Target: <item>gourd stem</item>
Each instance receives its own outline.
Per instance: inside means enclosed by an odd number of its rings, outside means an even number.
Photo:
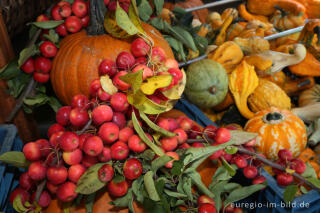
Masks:
[[[90,22],[88,28],[87,26],[87,31],[88,35],[94,36],[95,35],[101,35],[105,33],[104,26],[104,16],[106,12],[106,8],[104,4],[103,0],[90,0]]]

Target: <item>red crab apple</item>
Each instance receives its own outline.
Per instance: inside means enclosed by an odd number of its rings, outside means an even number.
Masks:
[[[61,148],[65,151],[72,151],[78,148],[79,144],[79,137],[75,133],[67,131],[61,136],[60,141],[60,148]]]
[[[39,201],[36,203],[41,207],[46,208],[48,205],[49,207],[49,205],[51,201],[51,197],[49,193],[45,190],[40,194]],[[32,195],[32,200],[35,200],[36,194],[36,193],[35,191]]]
[[[110,2],[110,0],[104,0],[105,7],[106,5],[107,7]]]
[[[93,135],[88,133],[84,133],[80,135],[79,136],[79,147],[82,151],[83,147],[83,145],[85,141],[88,137],[93,136]]]
[[[119,112],[123,112],[127,110],[129,106],[128,99],[127,101],[127,96],[123,93],[118,92],[113,95],[112,95],[110,103],[112,108],[116,111]]]
[[[98,176],[100,180],[100,181],[105,182],[110,182],[108,181],[112,180],[114,173],[113,167],[109,164],[106,164],[102,166],[98,171]]]
[[[29,201],[30,195],[25,189],[20,188],[16,188],[10,195],[9,201],[12,205],[14,200],[19,194],[21,196],[21,200],[23,204],[28,201]]]
[[[22,174],[19,179],[19,183],[20,187],[21,187],[28,191],[34,187],[35,186],[35,182],[31,179],[27,172],[26,172]]]
[[[116,61],[117,66],[119,69],[123,69],[126,70],[130,68],[134,65],[135,61],[135,60],[134,56],[131,53],[124,51],[122,52],[117,56]]]
[[[102,152],[103,148],[103,142],[101,138],[97,136],[92,136],[87,138],[83,145],[83,150],[87,155],[92,156],[97,156]]]
[[[119,141],[115,143],[111,146],[111,155],[112,159],[117,160],[122,160],[127,158],[129,153],[129,149],[127,145],[123,142]]]
[[[281,174],[283,171],[277,169],[273,167],[272,166],[272,170],[274,174]],[[286,167],[286,163],[280,160],[279,160],[274,163],[278,164],[283,167]]]
[[[115,75],[117,71],[115,62],[109,59],[105,59],[100,63],[99,68],[99,74],[102,75],[109,75],[111,77]]]
[[[86,169],[83,165],[79,164],[75,164],[77,165],[73,165],[69,167],[68,172],[68,179],[73,182],[76,183],[77,183],[81,176],[85,173]]]
[[[70,115],[70,123],[75,127],[81,127],[85,125],[89,120],[89,115],[86,109],[75,108],[71,110]]]
[[[65,163],[69,165],[74,165],[78,164],[82,161],[83,157],[82,151],[80,149],[76,149],[72,151],[67,151],[63,152],[62,156]]]
[[[38,181],[43,180],[46,176],[47,168],[43,162],[41,161],[36,161],[32,163],[31,163],[28,169],[28,174],[32,180]]]
[[[35,81],[40,83],[44,83],[48,82],[48,81],[50,77],[51,76],[47,73],[35,72],[33,73],[33,77]]]
[[[200,207],[198,209],[198,213],[215,213],[217,212],[215,206],[211,204],[207,203],[200,205]]]
[[[150,48],[150,44],[149,46],[142,38],[138,38],[132,42],[131,46],[131,50],[132,54],[136,57],[140,57],[145,56],[149,53]]]
[[[119,128],[120,130],[124,128],[126,125],[126,118],[124,114],[120,112],[115,112],[112,118],[112,122],[116,124]]]
[[[194,127],[193,125],[189,131],[184,130],[188,133],[188,137],[191,139],[193,139],[197,138],[197,137],[202,135],[202,132],[199,126],[194,125]]]
[[[34,63],[35,67],[35,71],[38,72],[45,73],[49,73],[51,69],[52,65],[52,64],[51,60],[41,56],[39,56],[35,59]]]
[[[238,208],[234,208],[233,213],[243,213],[243,210],[241,208],[237,207]]]
[[[266,180],[266,178],[265,177],[260,175],[260,176],[255,177],[252,181],[253,184],[260,184],[265,182]]]
[[[262,165],[264,163],[257,158],[254,158],[252,162],[254,166],[258,167]],[[263,158],[266,158],[264,154],[260,153],[258,155]]]
[[[236,156],[234,160],[235,160],[235,164],[236,164],[238,168],[243,168],[247,167],[248,163],[246,159],[242,156],[238,155],[240,156]]]
[[[112,159],[111,156],[111,151],[110,147],[103,147],[103,148],[102,152],[98,155],[98,158],[100,162],[107,162],[111,160]]]
[[[205,147],[205,145],[203,143],[199,142],[195,142],[194,144],[193,142],[191,146],[197,148],[201,147]]]
[[[68,170],[63,166],[52,166],[47,169],[47,179],[52,183],[56,185],[62,184],[63,183],[67,180],[68,174]]]
[[[171,138],[166,137],[164,138],[163,138],[160,140],[161,146],[165,151],[172,151],[176,149],[178,145],[178,141],[176,137],[169,137]]]
[[[119,127],[115,124],[111,122],[109,122],[102,124],[102,125],[99,129],[98,134],[102,139],[105,143],[110,144],[117,140],[119,135]]]
[[[85,16],[80,19],[82,27],[84,28],[88,26],[90,21],[90,19],[89,15],[87,15]]]
[[[127,74],[129,73],[125,71],[121,71],[119,72],[114,76],[112,80],[114,85],[120,90],[124,91],[129,89],[131,87],[130,84],[128,84],[121,80],[120,79],[119,77]]]
[[[99,125],[105,122],[111,121],[113,116],[113,112],[111,108],[107,105],[100,105],[93,109],[92,114],[92,118],[93,122],[97,125]]]
[[[285,162],[288,162],[292,160],[293,156],[292,157],[292,152],[290,150],[286,149],[281,149],[280,151],[279,149],[278,155],[279,159]]]
[[[167,118],[169,123],[169,131],[171,131],[171,132],[179,128],[179,125],[177,121],[173,118]]]
[[[101,88],[99,88],[97,93],[98,97],[100,100],[101,101],[105,102],[111,99],[111,95],[106,92]]]
[[[43,56],[48,58],[55,57],[55,54],[56,56],[58,50],[57,49],[57,48],[53,43],[49,41],[44,41],[46,42],[41,43],[40,48],[39,46],[40,50],[40,51]]]
[[[212,160],[215,160],[219,158],[223,155],[223,151],[222,150],[218,150],[212,154],[209,158]]]
[[[73,15],[74,13],[77,17],[81,18],[85,16],[88,12],[88,10],[87,6],[85,2],[81,0],[79,0],[75,1],[72,5],[72,9]]]
[[[208,138],[213,139],[214,139],[214,137],[218,128],[216,126],[212,125],[208,125],[208,126],[204,128],[203,133],[205,133]]]
[[[67,1],[61,1],[56,4],[61,7],[62,7],[66,5],[66,6],[70,6],[71,8],[71,4]]]
[[[248,147],[253,147],[254,146],[256,142],[256,138],[253,139],[245,143],[244,145]]]
[[[36,22],[49,21],[49,18],[44,14],[42,14],[37,17]]]
[[[63,126],[65,126],[69,123],[69,119],[70,115],[72,109],[71,106],[66,106],[59,108],[59,109],[56,114],[56,119],[57,123]]]
[[[135,73],[141,70],[143,71],[143,80],[145,80],[149,77],[152,77],[154,74],[152,70],[147,66],[143,64],[138,64],[140,65],[135,66],[133,70],[131,71],[134,73]]]
[[[177,134],[177,136],[174,136],[177,138],[178,142],[178,144],[182,144],[185,143],[188,138],[187,133],[181,128],[175,130],[172,132]]]
[[[95,97],[97,96],[98,91],[101,87],[100,79],[97,79],[93,80],[90,84],[89,91],[90,89],[90,96]]]
[[[183,78],[183,74],[182,74],[181,70],[175,68],[171,68],[167,71],[172,75],[173,79],[172,78],[173,82],[173,85],[177,85],[182,79]]]
[[[88,109],[89,107],[89,102],[88,98],[84,95],[83,94],[79,94],[74,96],[73,97],[71,101],[71,107],[73,108]]]
[[[51,17],[55,20],[62,20],[63,18],[60,14],[60,6],[57,5],[55,6],[51,9]]]
[[[164,50],[160,47],[153,47],[152,50],[151,57],[151,61],[154,63],[158,64],[164,62],[166,59],[166,55]]]
[[[63,202],[69,202],[76,198],[77,197],[77,193],[75,192],[76,188],[76,185],[74,183],[70,182],[65,182],[65,183],[59,186],[57,190],[56,194],[59,200]]]
[[[298,159],[295,159],[291,160],[291,165],[290,167],[298,173],[301,174],[306,170],[306,165],[302,160],[297,158]]]
[[[218,130],[216,131],[214,139],[216,143],[221,144],[225,143],[229,141],[231,137],[230,131],[228,129],[224,128],[218,128]]]
[[[138,57],[140,58],[136,58],[135,61],[135,65],[142,64],[146,65],[147,63],[147,58],[145,57]]]
[[[27,59],[24,64],[20,67],[22,71],[28,74],[32,73],[36,70],[35,69],[34,59],[30,57],[30,58]]]
[[[50,152],[51,154],[52,149],[48,140],[44,139],[40,139],[34,142],[39,146],[41,153],[41,157],[44,158],[48,156],[49,154]]]
[[[50,191],[51,194],[56,194],[57,188],[58,190],[58,185],[52,184],[51,182],[47,182],[46,184],[46,188]]]
[[[81,162],[82,165],[88,168],[98,163],[99,162],[97,157],[93,156],[84,155],[84,156]]]
[[[54,133],[62,131],[64,132],[65,130],[65,128],[61,125],[57,123],[56,123],[54,124],[53,124],[49,127],[48,132],[48,138],[50,138]]]
[[[160,118],[157,122],[156,124],[161,128],[167,130],[168,132],[170,128],[170,124],[168,119],[166,118]]]
[[[111,1],[110,3],[109,1],[108,7],[108,11],[115,11],[117,7],[117,1]]]
[[[66,28],[68,32],[74,33],[78,32],[82,28],[81,21],[77,16],[69,16],[65,21]]]
[[[283,173],[278,174],[276,178],[277,182],[280,186],[286,186],[290,185],[293,181],[293,176],[287,173],[281,172]]]
[[[173,166],[173,162],[180,159],[179,155],[175,152],[166,152],[165,154],[173,158],[172,160],[165,164],[165,167],[168,168],[172,168]]]
[[[212,204],[210,205],[215,205],[215,201],[211,198],[206,195],[201,195],[197,200],[197,204],[200,205],[207,203]]]
[[[23,150],[24,156],[25,156],[27,160],[32,161],[36,161],[41,159],[41,155],[40,146],[34,142],[30,142],[25,145],[24,144]]]
[[[68,31],[67,31],[65,23],[60,24],[58,27],[57,26],[55,30],[58,35],[63,37],[67,35],[68,33]]]
[[[61,16],[61,17],[66,18],[70,16],[72,12],[71,6],[69,5],[62,5],[64,6],[60,6],[59,12]]]
[[[58,131],[60,132],[57,132],[53,134],[52,135],[49,140],[50,145],[53,147],[58,147],[60,144],[60,140],[61,136],[65,133],[62,131]]]
[[[180,127],[186,131],[190,130],[192,128],[193,124],[192,120],[186,117],[180,117],[182,118],[178,119],[178,123]]]
[[[113,180],[112,180],[107,184],[107,188],[110,195],[114,197],[119,197],[123,196],[127,193],[128,189],[128,184],[125,180],[121,182],[116,182]]]
[[[134,134],[133,129],[129,127],[126,127],[122,129],[119,132],[119,140],[123,142],[128,142],[129,138]]]
[[[181,144],[178,148],[180,149],[184,149],[192,147],[187,143],[185,143]]]
[[[126,179],[132,180],[137,179],[141,175],[143,170],[141,162],[137,159],[135,158],[131,158],[127,160],[126,161],[123,166],[123,175],[124,175]]]
[[[174,59],[169,58],[165,60],[164,65],[166,68],[170,69],[172,68],[179,69],[179,65],[177,61]]]
[[[248,165],[250,166],[245,167],[243,171],[244,176],[249,179],[252,179],[256,177],[258,173],[258,172],[257,168],[254,166]]]
[[[128,142],[128,146],[131,151],[136,152],[141,152],[145,151],[147,147],[146,145],[138,135],[133,135],[129,138]]]

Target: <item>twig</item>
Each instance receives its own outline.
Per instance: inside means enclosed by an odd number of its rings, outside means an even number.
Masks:
[[[90,126],[92,123],[92,119],[90,119],[84,127],[79,131],[77,131],[77,134],[80,135],[84,133]]]
[[[281,166],[278,164],[274,163],[271,161],[267,159],[262,157],[256,153],[247,150],[247,149],[240,147],[236,147],[238,148],[238,152],[245,154],[247,154],[254,157],[262,162],[267,165],[282,171],[286,172],[286,168]],[[295,172],[291,174],[293,175],[291,176],[295,177],[300,180],[305,184],[317,191],[320,192],[320,188],[319,188],[312,183],[308,181],[302,176],[299,174]]]
[[[203,5],[190,8],[185,9],[186,12],[190,12],[203,9],[208,8],[219,6],[232,3],[239,2],[241,1],[239,0],[223,0],[221,1],[220,1],[209,3]]]
[[[37,187],[35,199],[35,200],[38,204],[41,195],[43,191],[47,181],[45,178]]]
[[[6,119],[6,122],[11,123],[22,106],[23,104],[24,99],[31,93],[36,86],[37,85],[36,81],[32,78],[29,82],[23,93],[22,93],[17,101],[15,106],[9,115]]]

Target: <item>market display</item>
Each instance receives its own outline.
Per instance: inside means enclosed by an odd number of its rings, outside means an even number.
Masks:
[[[20,177],[18,186],[7,197],[16,212],[159,212],[240,213],[244,210],[233,205],[256,193],[263,193],[268,184],[262,170],[274,177],[278,187],[284,190],[283,200],[290,203],[294,198],[313,190],[320,192],[319,142],[320,138],[320,87],[319,82],[320,70],[319,23],[320,5],[317,1],[273,0],[249,0],[241,2],[234,8],[226,8],[220,13],[204,9],[188,12],[184,9],[204,5],[201,0],[188,0],[175,3],[158,0],[150,1],[121,0],[117,1],[101,0],[70,0],[58,2],[30,24],[30,42],[17,58],[0,71],[0,78],[7,80],[9,93],[22,102],[17,106],[30,113],[40,105],[49,104],[56,114],[55,121],[47,131],[47,138],[26,142],[21,151],[6,152],[0,155],[0,161],[24,169]],[[192,119],[183,112],[173,109],[180,99],[185,99],[198,108],[217,125],[201,126]],[[273,39],[267,36],[304,25],[303,31]],[[54,90],[54,97],[48,92],[48,84]]]

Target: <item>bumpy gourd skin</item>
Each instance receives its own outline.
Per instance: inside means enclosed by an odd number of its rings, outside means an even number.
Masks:
[[[228,89],[228,77],[226,72],[224,68],[218,63],[209,59],[205,59],[197,62],[190,65],[187,71],[187,81],[185,90],[185,94],[190,101],[200,107],[204,108],[208,108],[213,107],[217,105],[223,101],[227,93]]]

